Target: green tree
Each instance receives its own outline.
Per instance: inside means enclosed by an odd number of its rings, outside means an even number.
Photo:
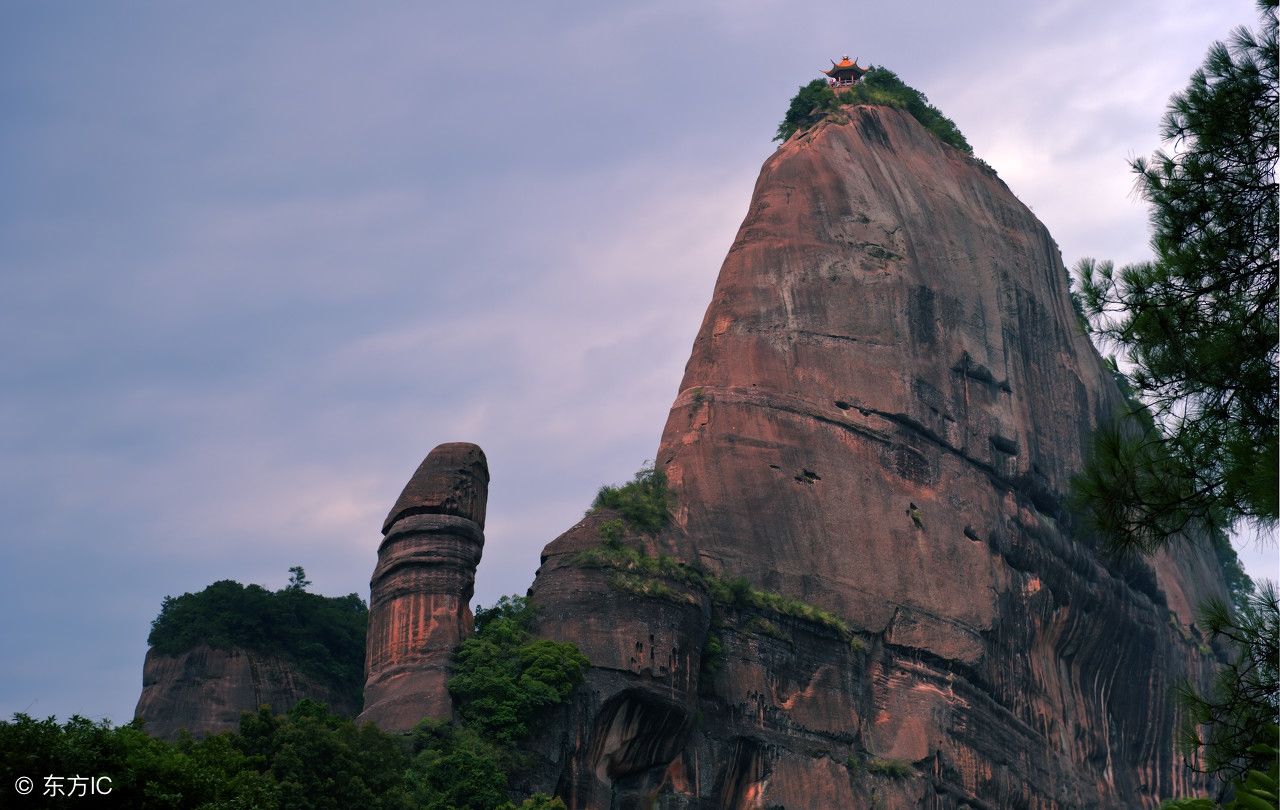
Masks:
[[[507,753],[472,729],[438,721],[426,720],[412,732],[414,757],[406,778],[413,806],[435,810],[452,810],[457,807],[472,810],[487,810],[507,804]]]
[[[448,680],[448,689],[457,701],[458,711],[465,724],[481,733],[486,738],[504,746],[510,746],[529,733],[532,720],[541,712],[563,702],[583,679],[589,663],[574,644],[531,638],[530,628],[535,614],[523,597],[503,597],[494,608],[476,610],[476,633],[461,644],[455,653],[452,677]]]
[[[310,580],[306,579],[305,572],[302,566],[294,566],[289,569],[291,576],[288,584],[285,590],[296,591],[304,591],[308,586],[312,584]]]
[[[1078,265],[1083,301],[1094,335],[1121,352],[1138,405],[1099,435],[1090,463],[1077,485],[1093,524],[1116,549],[1152,551],[1186,530],[1204,526],[1225,528],[1245,521],[1273,528],[1280,510],[1280,458],[1277,429],[1277,188],[1275,174],[1280,114],[1277,77],[1276,0],[1262,0],[1262,26],[1256,34],[1239,28],[1227,44],[1216,43],[1184,92],[1173,95],[1160,132],[1170,149],[1132,163],[1141,193],[1151,204],[1153,260],[1120,268],[1087,258]]]
[[[1085,259],[1078,265],[1084,309],[1094,336],[1120,352],[1127,374],[1111,361],[1130,404],[1114,422],[1099,431],[1085,470],[1075,481],[1078,503],[1112,550],[1152,552],[1188,536],[1207,535],[1223,561],[1232,562],[1225,530],[1244,524],[1274,528],[1280,509],[1280,453],[1277,429],[1277,283],[1278,235],[1276,163],[1280,137],[1280,78],[1277,66],[1277,0],[1262,0],[1260,30],[1237,29],[1226,43],[1215,43],[1184,91],[1172,96],[1160,133],[1170,148],[1132,163],[1141,193],[1151,206],[1153,260],[1117,269],[1110,263]],[[1270,777],[1256,768],[1274,758],[1275,726],[1280,719],[1276,680],[1277,632],[1275,590],[1268,584],[1255,592],[1237,565],[1223,564],[1237,610],[1213,601],[1203,609],[1210,632],[1233,649],[1231,661],[1205,693],[1186,687],[1182,695],[1187,722],[1182,741],[1204,769],[1236,784],[1239,806],[1254,806],[1246,793]],[[1210,800],[1189,799],[1177,807],[1212,807]]]

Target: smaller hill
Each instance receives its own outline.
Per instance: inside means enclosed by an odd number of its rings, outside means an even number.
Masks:
[[[230,580],[217,581],[199,592],[166,597],[151,627],[143,693],[137,712],[151,732],[170,737],[180,725],[198,734],[233,728],[241,711],[255,711],[262,702],[283,711],[303,696],[323,701],[339,713],[357,713],[362,704],[368,607],[357,594],[331,598],[307,592],[302,568],[295,568],[292,584],[278,591]]]

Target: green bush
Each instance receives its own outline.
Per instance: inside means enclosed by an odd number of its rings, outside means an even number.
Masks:
[[[602,523],[599,528],[599,534],[606,548],[615,549],[621,548],[621,541],[625,532],[625,523],[620,519],[612,519]]]
[[[217,581],[200,592],[164,597],[159,615],[152,622],[148,642],[158,653],[178,655],[202,644],[221,649],[237,648],[282,656],[292,661],[303,672],[348,699],[352,705],[361,706],[364,681],[364,652],[368,623],[368,607],[357,594],[331,598],[304,591],[304,571],[295,565],[290,585],[278,592],[229,580]]]
[[[406,774],[407,790],[412,806],[434,810],[465,808],[477,810],[499,807],[507,803],[507,757],[504,751],[472,729],[434,720],[425,720],[412,733],[412,763]]]
[[[609,585],[616,590],[624,591],[647,597],[655,598],[679,604],[698,604],[698,599],[686,591],[679,591],[673,588],[664,580],[654,577],[647,577],[618,573],[609,578]]]
[[[725,654],[723,644],[714,627],[707,634],[701,656],[700,668],[703,675],[713,675],[723,666]]]
[[[590,664],[574,644],[532,639],[530,631],[535,613],[525,598],[504,596],[494,608],[476,610],[476,633],[463,642],[456,651],[448,687],[463,723],[498,745],[510,746],[529,733],[531,723],[542,711],[564,702],[584,676]]]
[[[779,125],[774,140],[785,141],[797,131],[805,129],[822,119],[829,111],[836,109],[839,105],[836,95],[825,79],[816,79],[800,87],[797,93],[791,100],[783,120]]]
[[[927,96],[904,82],[894,72],[882,67],[872,66],[857,84],[837,95],[821,78],[803,86],[792,100],[773,140],[784,141],[797,131],[805,130],[842,105],[873,104],[903,109],[943,142],[955,147],[968,154],[972,154],[972,149],[954,122],[928,102]]]
[[[617,510],[628,525],[654,535],[668,524],[671,495],[664,472],[656,470],[651,464],[647,464],[638,471],[630,482],[616,486],[602,485],[592,505],[593,509],[608,508]]]
[[[743,576],[727,580],[710,578],[708,590],[713,600],[719,603],[740,608],[751,608],[800,619],[834,629],[844,637],[853,638],[852,630],[846,622],[837,616],[807,603],[787,597],[775,592],[756,589]]]
[[[650,556],[639,550],[617,545],[607,545],[585,550],[573,558],[575,564],[583,567],[612,569],[641,575],[647,578],[661,578],[700,588],[706,588],[709,578],[697,569],[668,555]]]

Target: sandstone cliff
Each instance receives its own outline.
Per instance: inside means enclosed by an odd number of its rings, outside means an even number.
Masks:
[[[773,609],[762,599],[719,604],[702,581],[657,570],[623,579],[605,565],[583,565],[583,551],[599,546],[602,514],[593,514],[549,545],[531,592],[545,636],[577,643],[594,666],[579,696],[530,747],[543,764],[529,786],[554,789],[574,807],[1147,807],[1194,788],[1174,751],[1170,686],[1182,677],[1205,677],[1192,608],[1223,587],[1211,552],[1186,548],[1153,562],[1111,563],[1075,525],[1064,499],[1094,427],[1120,404],[1120,395],[1072,313],[1061,257],[1047,230],[987,167],[934,139],[908,115],[889,108],[857,106],[786,142],[765,164],[740,231],[725,261],[655,458],[677,494],[674,524],[656,537],[631,532],[623,543],[724,578],[743,577],[757,590],[812,609]],[[813,620],[819,609],[839,623]]]
[[[266,705],[276,714],[287,712],[304,697],[323,702],[336,714],[353,717],[361,708],[351,697],[301,673],[292,662],[279,656],[237,649],[217,649],[201,645],[180,654],[168,655],[149,650],[144,663],[143,688],[135,713],[151,736],[175,740],[183,729],[198,737],[238,729],[241,713]]]

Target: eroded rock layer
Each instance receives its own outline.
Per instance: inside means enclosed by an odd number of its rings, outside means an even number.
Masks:
[[[134,715],[151,735],[170,740],[177,739],[183,729],[197,737],[237,730],[242,713],[255,711],[264,704],[277,714],[288,712],[304,697],[324,703],[336,714],[352,718],[360,708],[350,697],[305,675],[288,659],[259,652],[236,649],[218,649],[201,645],[177,655],[166,655],[149,648],[144,664],[143,689]]]
[[[574,807],[977,807],[1146,807],[1195,787],[1175,753],[1170,689],[1179,679],[1205,677],[1192,608],[1223,587],[1211,554],[1187,547],[1149,562],[1109,563],[1074,525],[1064,499],[1096,425],[1121,405],[1120,395],[1072,312],[1062,260],[1047,230],[988,168],[938,141],[902,111],[858,106],[788,141],[764,165],[746,218],[724,264],[656,456],[677,495],[674,526],[657,537],[629,535],[625,542],[837,616],[847,629],[745,603],[717,606],[703,587],[656,574],[643,581],[582,564],[581,551],[601,543],[597,514],[549,544],[530,596],[543,612],[541,633],[578,643],[594,664],[586,686],[535,746],[558,791]]]
[[[472,632],[473,618],[470,608],[476,570],[484,543],[483,530],[489,478],[486,458],[478,445],[451,442],[436,447],[420,465],[387,517],[371,583],[370,619],[366,650],[365,708],[359,719],[389,731],[407,731],[425,717],[447,719],[453,710],[446,687],[451,651]]]

